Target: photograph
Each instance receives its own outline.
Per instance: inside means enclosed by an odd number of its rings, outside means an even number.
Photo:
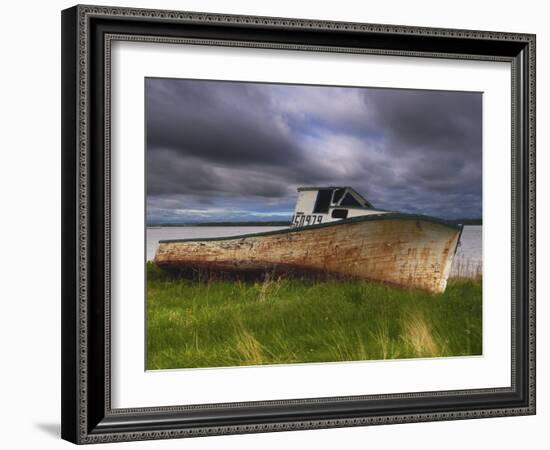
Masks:
[[[482,166],[483,92],[375,87],[270,83],[266,82],[145,77],[144,82],[145,122],[145,328],[146,370],[184,369],[477,356],[483,355]]]

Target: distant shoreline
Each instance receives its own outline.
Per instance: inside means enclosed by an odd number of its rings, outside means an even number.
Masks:
[[[482,221],[481,217],[476,219],[463,219],[445,220],[448,222],[453,224],[472,225],[482,225]]]
[[[220,222],[208,222],[186,223],[153,223],[145,225],[149,228],[172,227],[227,227],[231,226],[240,227],[245,227],[249,226],[252,227],[271,226],[269,227],[278,226],[290,226],[292,222],[288,221],[245,221],[241,222],[224,221]],[[474,225],[482,225],[482,218],[468,218],[464,219],[443,220],[451,224]]]
[[[187,223],[169,223],[147,224],[147,227],[202,227],[217,226],[237,226],[241,227],[250,226],[290,226],[291,222],[289,221],[272,221],[264,222],[266,221],[242,222],[229,222],[209,222]]]

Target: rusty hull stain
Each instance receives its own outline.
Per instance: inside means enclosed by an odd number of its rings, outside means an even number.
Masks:
[[[198,270],[247,273],[258,273],[276,270],[280,273],[289,272],[316,275],[323,274],[331,276],[357,278],[379,281],[405,287],[419,288],[434,293],[444,292],[460,233],[459,229],[452,228],[443,224],[419,220],[395,220],[355,222],[312,229],[304,228],[298,232],[280,233],[271,235],[249,236],[217,240],[160,242],[154,261],[159,267],[187,270]]]

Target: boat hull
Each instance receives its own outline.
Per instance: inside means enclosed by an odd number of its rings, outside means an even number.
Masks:
[[[462,227],[427,218],[387,214],[379,217],[367,216],[307,227],[232,237],[212,239],[161,241],[157,250],[154,261],[160,267],[170,268],[230,272],[265,272],[272,271],[325,274],[378,281],[411,288],[417,288],[436,293],[444,292],[455,252],[459,241]]]

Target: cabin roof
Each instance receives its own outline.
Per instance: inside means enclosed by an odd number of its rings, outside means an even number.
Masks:
[[[349,186],[307,186],[305,187],[298,187],[297,190],[298,192],[303,191],[317,190],[326,189],[334,190],[335,189],[354,189]]]

